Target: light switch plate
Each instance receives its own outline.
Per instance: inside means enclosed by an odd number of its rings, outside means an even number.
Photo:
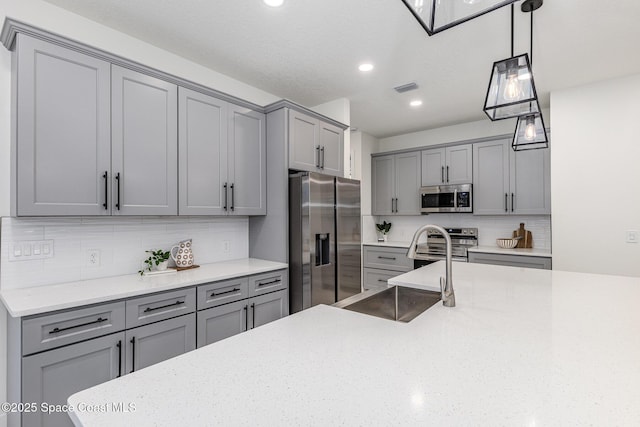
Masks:
[[[54,257],[54,240],[50,239],[48,240],[43,240],[31,241],[33,240],[16,241],[11,244],[13,249],[9,253],[9,262],[18,261],[26,261],[50,258]]]
[[[627,230],[626,235],[626,242],[629,243],[639,243],[640,237],[639,235],[640,233],[638,230]]]

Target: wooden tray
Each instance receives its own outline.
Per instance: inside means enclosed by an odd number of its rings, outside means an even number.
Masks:
[[[189,267],[169,267],[178,271],[190,270],[191,269],[199,268],[201,266],[193,264],[195,265],[193,265]]]

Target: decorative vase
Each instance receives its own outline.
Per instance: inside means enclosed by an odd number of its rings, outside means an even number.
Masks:
[[[387,234],[383,234],[382,236],[383,240],[383,242],[387,242]]]
[[[157,271],[163,271],[167,269],[169,261],[167,260],[162,262],[157,265],[155,265],[153,269]]]

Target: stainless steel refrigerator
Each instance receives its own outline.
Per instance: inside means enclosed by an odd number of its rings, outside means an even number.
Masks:
[[[289,224],[290,312],[294,313],[318,304],[332,304],[347,297],[361,292],[361,227],[360,204],[360,181],[334,177],[316,173],[300,173],[289,177]]]

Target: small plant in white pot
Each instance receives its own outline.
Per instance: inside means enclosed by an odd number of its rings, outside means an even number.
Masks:
[[[137,272],[141,275],[143,275],[145,271],[163,271],[167,269],[169,257],[170,257],[170,251],[165,251],[160,249],[158,250],[149,250],[144,252],[151,254],[144,262],[145,265],[143,269]]]
[[[388,234],[390,230],[392,225],[390,222],[388,223],[384,220],[382,224],[376,224],[376,228],[377,228],[379,234],[378,241],[381,241],[386,242],[387,240],[387,234]]]

